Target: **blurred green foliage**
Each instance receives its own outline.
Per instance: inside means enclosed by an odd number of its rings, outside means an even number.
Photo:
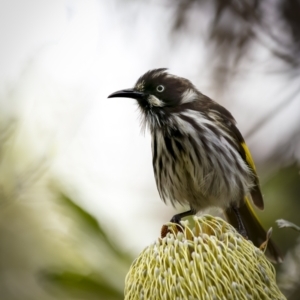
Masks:
[[[296,224],[299,223],[300,199],[300,181],[299,166],[295,163],[281,168],[271,175],[268,180],[265,181],[262,187],[266,204],[265,212],[258,212],[262,218],[266,218],[267,225],[273,227],[274,235],[278,244],[284,253],[293,248],[296,244],[298,233],[292,230],[280,229],[275,225],[275,219],[285,219]]]
[[[87,275],[68,271],[56,272],[48,270],[49,271],[41,272],[40,277],[42,283],[47,291],[55,296],[57,292],[62,292],[67,295],[75,298],[73,299],[97,299],[118,300],[123,299],[123,292],[117,289],[108,282],[106,280],[105,275],[97,274],[91,274]]]
[[[69,267],[63,265],[58,268],[53,268],[50,266],[46,269],[39,272],[38,277],[40,284],[51,294],[57,296],[59,293],[74,297],[74,299],[99,299],[116,300],[123,299],[123,290],[118,287],[123,285],[122,279],[126,276],[124,270],[128,270],[133,258],[129,254],[121,250],[120,246],[115,243],[105,232],[97,220],[90,214],[65,195],[61,195],[58,200],[61,205],[65,207],[70,214],[80,225],[80,229],[84,232],[92,239],[92,243],[100,242],[104,248],[99,248],[99,261],[111,261],[111,268],[107,269],[107,273],[96,270],[87,274],[77,271],[71,271]],[[112,273],[113,278],[121,282],[112,282],[108,273]]]

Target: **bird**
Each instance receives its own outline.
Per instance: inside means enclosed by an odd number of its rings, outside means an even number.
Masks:
[[[229,223],[234,226],[242,236],[252,241],[255,246],[260,247],[267,240],[267,234],[253,209],[253,205],[260,209],[264,209],[264,202],[254,161],[242,135],[238,129],[234,117],[227,109],[200,92],[192,82],[184,78],[169,73],[165,67],[148,71],[138,79],[133,88],[120,90],[109,95],[108,98],[122,97],[136,99],[141,115],[142,125],[150,130],[151,136],[152,158],[153,167],[156,184],[160,197],[165,203],[170,202],[173,206],[177,204],[189,206],[189,210],[172,216],[171,222],[179,224],[182,218],[199,212],[210,207],[216,207],[221,208]],[[282,262],[282,257],[278,248],[270,238],[267,245],[266,254],[272,262]]]

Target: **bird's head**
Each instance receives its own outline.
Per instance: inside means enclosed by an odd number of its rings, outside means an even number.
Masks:
[[[139,78],[135,85],[132,89],[127,89],[121,90],[109,95],[109,98],[116,97],[124,97],[136,99],[145,117],[145,121],[151,123],[156,122],[156,125],[161,125],[166,122],[172,113],[180,110],[183,105],[190,103],[196,100],[199,93],[192,83],[186,79],[169,74],[165,68],[151,70],[149,71]]]

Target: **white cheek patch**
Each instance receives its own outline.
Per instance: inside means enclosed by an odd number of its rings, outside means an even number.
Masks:
[[[156,97],[152,95],[151,94],[148,98],[148,103],[149,101],[150,106],[162,107],[165,106],[165,103]]]
[[[188,103],[194,101],[197,97],[197,96],[196,92],[191,89],[189,89],[183,93],[181,97],[181,102],[180,102],[181,104]]]

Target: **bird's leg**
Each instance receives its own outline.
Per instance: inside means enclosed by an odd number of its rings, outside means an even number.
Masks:
[[[238,207],[237,207],[234,205],[232,205],[231,208],[235,215],[236,216],[238,228],[237,229],[240,234],[245,238],[247,239],[248,237],[247,231],[243,223],[241,216],[239,212]]]
[[[195,210],[191,208],[191,209],[185,212],[180,213],[175,215],[171,218],[170,222],[178,224],[180,224],[180,222],[182,218],[188,216],[197,214]]]

